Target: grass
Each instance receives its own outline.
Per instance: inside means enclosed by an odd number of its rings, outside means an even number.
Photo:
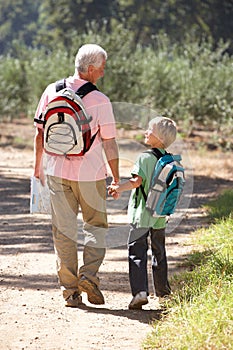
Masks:
[[[144,342],[143,348],[149,350],[155,349],[172,350],[212,350],[233,349],[233,317],[232,313],[233,307],[233,237],[232,233],[233,223],[232,213],[233,205],[233,191],[226,191],[215,201],[208,204],[210,217],[215,221],[208,229],[201,229],[194,233],[195,245],[198,245],[199,249],[191,254],[187,261],[187,271],[174,277],[172,284],[175,290],[173,297],[166,305],[166,314],[163,315],[162,321],[158,321],[153,324],[153,331]]]
[[[232,203],[233,195],[233,190],[231,190],[224,192],[222,195],[215,200],[212,201],[206,206],[209,212],[209,216],[215,221],[217,221],[219,219],[227,217],[233,213],[233,207]]]

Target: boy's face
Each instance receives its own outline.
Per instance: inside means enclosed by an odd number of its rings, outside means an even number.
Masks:
[[[149,145],[153,148],[164,148],[163,145],[159,139],[154,135],[153,130],[151,126],[149,126],[147,130],[145,132],[145,144]]]

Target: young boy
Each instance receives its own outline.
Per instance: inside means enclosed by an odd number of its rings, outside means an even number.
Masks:
[[[150,237],[152,254],[152,268],[153,282],[156,296],[161,298],[167,296],[172,292],[168,280],[168,271],[165,244],[165,233],[166,217],[153,217],[145,207],[145,201],[140,188],[136,195],[136,188],[142,184],[147,195],[151,178],[157,160],[155,156],[147,152],[143,152],[137,159],[131,172],[132,176],[128,181],[117,185],[112,185],[108,187],[108,193],[112,195],[115,199],[119,198],[121,192],[132,190],[131,195],[129,200],[128,213],[131,228],[129,233],[128,248],[129,274],[130,285],[133,297],[129,305],[129,309],[141,309],[143,305],[147,304],[149,292],[148,287],[147,261],[148,241],[148,237]],[[145,144],[149,145],[152,149],[157,148],[161,153],[165,154],[165,149],[175,141],[177,132],[175,122],[171,119],[159,116],[153,119],[149,122],[149,126],[145,133]]]

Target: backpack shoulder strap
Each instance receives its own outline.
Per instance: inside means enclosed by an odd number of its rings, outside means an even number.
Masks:
[[[152,149],[145,151],[146,153],[153,154],[157,159],[158,160],[164,156],[167,155],[171,154],[165,151],[164,155],[160,150],[156,148],[152,148]],[[147,196],[145,192],[144,188],[141,184],[139,188],[137,188],[136,190],[135,207],[136,209],[137,203],[137,198],[139,191],[139,189],[140,188],[140,189],[144,198],[145,202],[147,201]]]
[[[99,91],[99,90],[95,85],[90,82],[87,82],[78,89],[75,93],[82,99],[88,94],[93,91],[95,90]],[[97,132],[92,136],[90,142],[90,144],[91,146],[95,139],[99,131],[98,129]]]
[[[154,148],[151,149],[144,152],[146,153],[153,154],[157,159],[158,160],[164,156],[166,154],[168,154],[165,150],[165,154],[164,155],[159,149],[155,148]],[[137,198],[139,193],[139,189],[141,190],[143,197],[146,203],[147,199],[147,196],[145,192],[144,188],[141,183],[140,187],[136,188],[135,202],[135,206],[133,207],[137,208]]]
[[[76,94],[82,98],[84,97],[89,93],[95,90],[99,91],[99,90],[95,85],[90,82],[88,82],[86,83],[79,88],[76,92]]]
[[[96,90],[99,91],[97,87],[93,84],[90,82],[88,82],[86,83],[78,89],[75,93],[82,98],[92,91]],[[66,88],[66,79],[64,78],[59,80],[55,82],[56,92],[58,92],[63,89]]]
[[[141,190],[143,197],[146,203],[147,197],[147,196],[145,192],[144,188],[141,184],[139,188],[138,186],[136,189],[135,196],[135,203],[134,208],[137,208],[137,198],[139,193],[139,189]]]
[[[164,154],[160,151],[160,150],[156,148],[152,148],[150,152],[151,153],[158,159],[162,158],[164,155],[169,154],[168,152],[167,154],[166,150]]]
[[[57,81],[56,81],[55,85],[56,89],[56,92],[58,92],[63,89],[66,88],[66,79],[64,78],[62,79],[61,79]]]

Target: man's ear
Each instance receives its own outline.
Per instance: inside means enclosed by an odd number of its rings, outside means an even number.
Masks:
[[[91,74],[93,73],[95,67],[93,65],[89,65],[88,68],[88,73]]]

